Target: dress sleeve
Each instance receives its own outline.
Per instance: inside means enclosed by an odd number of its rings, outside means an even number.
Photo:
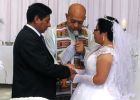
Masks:
[[[110,47],[104,46],[102,48],[101,46],[101,50],[100,48],[96,53],[97,56],[99,56],[103,54],[109,54],[114,55],[114,49]]]

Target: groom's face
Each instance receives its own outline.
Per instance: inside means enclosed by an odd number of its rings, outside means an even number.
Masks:
[[[46,18],[40,19],[37,15],[34,20],[35,20],[36,27],[37,29],[40,33],[44,33],[47,29],[47,28],[51,26],[50,21],[50,16],[48,15],[49,16],[44,17]]]

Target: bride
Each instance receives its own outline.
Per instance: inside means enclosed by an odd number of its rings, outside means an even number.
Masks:
[[[95,42],[96,42],[101,45],[97,50],[95,50],[91,51],[88,55],[85,55],[84,66],[85,64],[85,70],[80,70],[76,69],[77,74],[74,74],[70,77],[73,79],[73,83],[79,83],[74,92],[71,98],[71,100],[130,100],[131,95],[132,97],[131,91],[133,70],[132,66],[131,55],[131,49],[129,45],[128,39],[122,28],[121,28],[116,19],[112,17],[106,16],[106,17],[98,19],[98,23],[97,24],[96,29],[94,29],[94,34]]]

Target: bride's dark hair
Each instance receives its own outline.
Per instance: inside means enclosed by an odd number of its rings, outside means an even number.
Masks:
[[[119,23],[117,19],[110,16],[106,16],[103,18],[99,18],[98,21],[98,25],[97,23],[98,27],[98,28],[101,34],[104,32],[105,32],[109,33],[107,35],[107,37],[112,43],[113,39],[113,30],[112,29],[113,25],[113,21],[117,22],[118,23]]]

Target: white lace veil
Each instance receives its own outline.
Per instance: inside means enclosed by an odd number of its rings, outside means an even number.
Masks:
[[[115,84],[119,90],[122,96],[127,96],[128,98],[133,95],[130,94],[132,94],[133,82],[134,77],[133,79],[134,72],[132,56],[131,52],[132,48],[131,42],[130,38],[129,38],[127,33],[123,31],[123,30],[119,24],[115,22],[113,22],[113,41],[115,53],[115,63],[113,67],[116,69],[114,69],[115,71],[115,76],[116,76],[114,80]]]

